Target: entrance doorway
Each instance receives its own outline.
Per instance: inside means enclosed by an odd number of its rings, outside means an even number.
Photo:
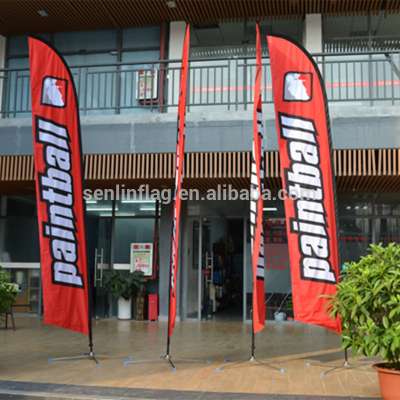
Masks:
[[[89,214],[87,220],[88,255],[89,269],[91,274],[92,290],[92,310],[95,318],[106,318],[109,314],[109,293],[103,285],[103,274],[105,270],[111,269],[112,238],[112,218]]]
[[[187,250],[184,257],[185,273],[184,277],[186,289],[183,298],[183,314],[186,318],[228,320],[242,320],[244,316],[245,304],[244,285],[245,239],[246,233],[244,227],[246,222],[243,218],[225,217],[213,217],[188,218],[187,233],[184,246]]]

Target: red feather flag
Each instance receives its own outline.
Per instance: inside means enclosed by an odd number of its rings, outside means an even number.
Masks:
[[[172,336],[175,325],[177,301],[177,278],[179,262],[180,219],[181,215],[181,193],[183,176],[185,137],[186,97],[187,99],[187,86],[189,59],[190,35],[190,27],[187,23],[183,46],[182,65],[180,79],[180,88],[178,110],[178,127],[177,136],[176,159],[175,186],[173,216],[170,267],[169,314],[168,337]]]
[[[40,249],[44,310],[44,322],[88,335],[90,330],[88,300],[88,287],[86,241],[82,187],[82,159],[80,126],[77,99],[72,76],[65,62],[54,49],[39,39],[29,38],[32,109],[33,142]]]
[[[281,173],[283,187],[289,195],[284,200],[291,271],[294,314],[296,321],[322,326],[340,333],[341,327],[340,320],[330,318],[328,297],[336,293],[339,276],[339,260],[335,193],[329,120],[326,95],[322,78],[317,65],[307,51],[288,39],[275,36],[267,36],[270,55],[276,120],[280,153]]]
[[[261,41],[259,25],[257,23],[256,28],[256,74],[254,90],[253,131],[252,164],[251,173],[250,224],[252,258],[253,284],[253,298],[252,302],[253,308],[253,330],[255,334],[264,328],[265,322],[265,295],[264,276],[265,271],[264,248],[263,215],[263,192],[264,170],[263,143],[264,129],[263,122],[261,88],[262,74],[262,58]]]

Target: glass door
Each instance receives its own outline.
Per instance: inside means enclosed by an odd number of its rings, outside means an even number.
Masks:
[[[199,251],[199,236],[201,228],[201,222],[200,218],[189,218],[186,227],[186,234],[184,235],[183,246],[183,264],[186,268],[182,268],[182,277],[184,282],[184,286],[182,308],[184,318],[189,319],[200,319],[201,315],[199,313],[199,294],[198,275],[201,270],[200,266],[202,261],[198,258],[201,256],[201,251]]]
[[[108,292],[103,286],[103,281],[104,271],[111,268],[112,236],[112,217],[104,217],[97,215],[89,215],[87,226],[88,232],[88,258],[90,275],[90,279],[92,286],[92,304],[93,316],[96,318],[106,318],[109,314],[109,297]]]

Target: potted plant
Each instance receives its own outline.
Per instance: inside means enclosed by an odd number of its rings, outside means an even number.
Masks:
[[[0,266],[0,315],[10,311],[12,307],[16,300],[18,293],[19,289],[17,284],[11,283],[9,274]]]
[[[340,316],[342,323],[342,339],[343,347],[350,348],[355,352],[369,357],[380,355],[385,362],[374,365],[378,373],[382,396],[386,400],[400,399],[400,245],[392,243],[385,247],[381,245],[371,245],[367,256],[361,257],[359,261],[346,264],[344,273],[336,295],[332,300],[332,316]]]
[[[104,285],[118,301],[118,319],[132,319],[132,299],[137,293],[142,291],[145,281],[143,273],[139,271],[132,272],[125,270],[109,270],[104,272]]]

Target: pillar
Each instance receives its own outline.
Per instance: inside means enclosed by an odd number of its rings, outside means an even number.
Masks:
[[[322,27],[322,14],[306,14],[305,19],[303,37],[303,46],[311,53],[318,53],[322,52],[323,48]]]
[[[170,23],[170,29],[168,49],[168,59],[180,60],[182,56],[182,48],[184,40],[186,24],[184,21],[174,21]],[[180,76],[179,65],[178,63],[169,65],[169,67],[174,69],[168,71],[168,105],[173,103],[177,104],[179,96],[179,81]],[[176,113],[178,107],[168,107],[168,112]]]

